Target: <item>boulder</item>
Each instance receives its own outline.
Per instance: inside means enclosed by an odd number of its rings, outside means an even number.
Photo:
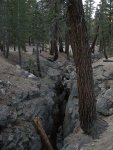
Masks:
[[[1,131],[0,140],[0,149],[3,150],[37,150],[35,149],[41,150],[41,142],[40,138],[32,124],[28,122],[27,123],[23,122],[24,124],[25,125],[20,124],[22,125],[15,126],[10,128],[10,127],[5,130],[2,133]]]
[[[53,78],[59,76],[60,75],[60,71],[56,69],[50,68],[49,68],[47,73],[49,77],[50,76],[53,80]]]
[[[36,80],[37,79],[38,79],[36,76],[31,73],[28,75],[28,78]]]
[[[107,90],[104,95],[99,95],[97,101],[97,111],[101,114],[105,116],[109,116],[113,114],[113,88],[111,88]]]
[[[3,128],[1,127],[6,127],[7,125],[15,122],[17,118],[17,115],[16,111],[15,111],[8,106],[2,105],[0,107],[0,127]]]
[[[74,129],[76,125],[78,125],[79,114],[78,113],[78,98],[77,85],[75,82],[72,87],[72,89],[67,103],[65,112],[65,116],[63,126],[63,133],[64,137],[68,136],[73,130]]]

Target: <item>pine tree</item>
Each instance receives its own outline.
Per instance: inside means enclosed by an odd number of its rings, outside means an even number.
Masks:
[[[94,125],[96,121],[96,101],[94,93],[94,88],[93,73],[91,63],[91,52],[89,48],[88,37],[86,25],[84,17],[84,13],[83,9],[82,0],[69,0],[70,4],[68,6],[68,11],[71,36],[73,53],[75,63],[76,67],[77,77],[78,90],[79,94],[79,107],[80,123],[81,127],[85,133],[89,133],[91,129]]]

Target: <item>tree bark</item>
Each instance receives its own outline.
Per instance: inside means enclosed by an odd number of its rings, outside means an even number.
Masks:
[[[29,46],[31,46],[31,37],[29,37]]]
[[[51,46],[50,51],[50,55],[54,55],[53,60],[54,61],[56,61],[58,58],[58,53],[57,40],[57,32],[58,28],[57,24],[57,20],[55,19],[52,26],[53,31],[52,32],[52,36],[50,42]]]
[[[58,58],[58,52],[57,41],[58,27],[58,20],[56,15],[55,18],[54,17],[53,22],[50,29],[50,34],[51,40],[50,41],[51,45],[50,54],[54,54],[53,61],[56,61]],[[58,12],[58,8],[57,1],[55,1],[54,8],[54,13],[57,14]]]
[[[2,42],[1,44],[0,42],[0,49],[2,53],[4,48],[3,43]]]
[[[42,51],[44,51],[44,48],[45,44],[46,43],[42,42]]]
[[[79,96],[79,111],[80,123],[81,127],[86,134],[89,134],[92,127],[95,124],[96,120],[96,101],[94,93],[94,89],[93,72],[91,64],[91,51],[89,47],[87,30],[86,27],[86,23],[84,19],[84,14],[82,0],[69,0],[70,4],[68,4],[68,17],[70,26],[71,38],[72,41],[71,42],[73,50],[73,54],[76,67],[77,76],[77,80]]]
[[[50,41],[50,47],[51,45],[50,50],[50,55],[54,55],[54,50],[53,43],[54,43],[53,39],[51,40]]]
[[[16,51],[16,45],[14,43],[14,51]]]
[[[69,51],[69,31],[65,31],[65,51],[67,55],[67,59],[70,60]]]
[[[19,60],[19,65],[21,66],[22,65],[22,61],[21,52],[21,48],[18,44],[18,48]]]
[[[8,58],[9,56],[9,44],[6,45],[6,50],[5,57]]]
[[[54,40],[54,53],[55,51],[53,61],[56,61],[58,58],[58,51],[57,42],[58,41]]]
[[[106,51],[106,44],[104,40],[103,45],[103,52],[105,59],[109,59],[108,58]]]
[[[59,52],[63,52],[63,46],[62,39],[63,38],[59,37]]]
[[[41,77],[41,71],[40,66],[39,53],[39,44],[37,44],[37,69],[39,77]]]

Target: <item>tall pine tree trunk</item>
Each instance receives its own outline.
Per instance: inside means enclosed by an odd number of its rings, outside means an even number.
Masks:
[[[57,39],[57,34],[58,28],[57,21],[55,18],[53,25],[53,29],[51,43],[51,47],[50,54],[52,55],[53,53],[53,56],[54,54],[53,61],[56,61],[58,58],[58,52]]]
[[[40,66],[39,53],[39,44],[37,42],[37,71],[40,78],[41,76],[41,70]]]
[[[19,59],[19,63],[20,67],[22,64],[22,60],[21,53],[21,49],[20,45],[18,45],[18,49]]]
[[[93,73],[91,63],[91,52],[89,47],[87,30],[86,27],[86,23],[84,19],[84,14],[82,0],[69,0],[70,4],[68,6],[68,13],[70,26],[71,34],[71,43],[73,43],[72,47],[73,49],[74,61],[75,61],[77,76],[77,80],[79,96],[79,111],[80,123],[81,127],[85,133],[89,133],[96,120],[96,101],[94,93],[94,88]]]
[[[53,61],[56,61],[58,58],[58,52],[57,41],[58,27],[58,20],[57,16],[58,10],[58,6],[57,1],[55,1],[54,6],[54,10],[55,16],[53,20],[52,25],[50,29],[50,34],[51,38],[50,42],[51,46],[50,53],[52,56],[54,53]]]
[[[7,59],[9,56],[9,44],[7,43],[6,47],[6,51],[5,56]]]
[[[14,43],[14,51],[16,51],[16,45]]]
[[[110,3],[109,6],[109,41],[108,46],[111,51],[111,45],[112,47],[111,43],[112,45],[112,0],[110,0],[109,3]]]
[[[63,38],[59,37],[59,52],[63,52],[63,46],[62,39]]]
[[[69,52],[69,31],[65,31],[65,52],[67,55],[67,59],[69,60],[70,59]]]
[[[54,40],[52,38],[50,41],[50,47],[51,45],[50,50],[50,55],[54,55],[54,46],[53,48]]]

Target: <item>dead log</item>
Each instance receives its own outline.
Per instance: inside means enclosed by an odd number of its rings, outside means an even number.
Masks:
[[[45,146],[45,148],[47,148],[49,150],[54,150],[53,146],[52,146],[46,133],[45,134],[45,130],[43,128],[41,121],[39,117],[36,117],[34,120],[34,122],[38,132],[39,133],[42,140]]]

